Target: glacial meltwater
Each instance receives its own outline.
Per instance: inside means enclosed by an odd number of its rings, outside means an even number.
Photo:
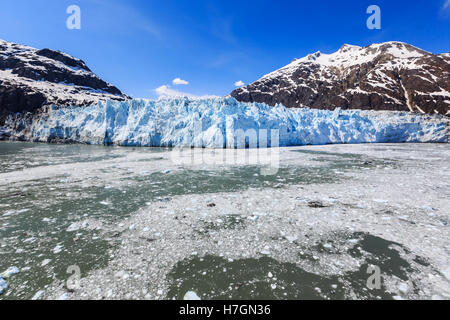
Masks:
[[[205,161],[221,155],[218,150],[189,149],[182,162],[173,149],[0,142],[0,285],[0,299],[183,299],[189,291],[204,299],[378,299],[450,298],[450,231],[450,149],[448,144],[402,144],[313,146],[276,149],[276,161],[267,172],[267,162]],[[226,152],[245,159],[250,150],[230,150]]]

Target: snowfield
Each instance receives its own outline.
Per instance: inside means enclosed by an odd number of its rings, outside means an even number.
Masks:
[[[241,103],[230,97],[220,98],[194,99],[184,98],[151,100],[139,99],[122,102],[110,101],[82,108],[76,107],[50,107],[44,112],[34,117],[11,116],[7,119],[5,131],[14,139],[20,139],[43,142],[73,142],[91,144],[111,144],[123,146],[174,146],[220,148],[230,148],[316,145],[335,144],[420,142],[425,143],[449,143],[450,120],[446,117],[425,115],[403,112],[344,110],[338,109],[332,111],[309,109],[289,109],[279,105],[275,107],[256,103]]]

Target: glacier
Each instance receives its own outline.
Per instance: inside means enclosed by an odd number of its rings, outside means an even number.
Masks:
[[[310,145],[375,143],[449,143],[450,118],[438,115],[425,115],[407,112],[346,110],[289,109],[281,105],[273,107],[259,103],[241,103],[231,97],[213,97],[196,99],[185,97],[153,100],[135,99],[123,102],[108,101],[84,107],[72,107],[50,106],[37,115],[11,115],[6,120],[1,135],[11,140],[22,140],[40,142],[62,142],[130,146],[165,147],[240,148],[251,147],[282,147]]]

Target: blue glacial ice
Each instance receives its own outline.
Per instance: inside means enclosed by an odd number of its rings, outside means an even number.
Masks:
[[[93,144],[111,144],[125,146],[184,146],[219,148],[226,147],[282,146],[370,143],[432,142],[449,143],[449,117],[425,115],[403,112],[346,110],[337,109],[333,111],[309,109],[288,109],[280,105],[273,107],[257,103],[241,103],[230,97],[220,98],[190,99],[184,98],[151,100],[137,99],[124,102],[109,101],[85,107],[50,107],[26,125],[18,118],[10,117],[7,122],[10,128],[14,127],[13,134],[27,140],[44,142],[53,141],[66,141]],[[17,128],[28,128],[19,134]],[[237,138],[241,134],[245,138]]]
[[[10,267],[5,271],[1,274],[0,273],[0,277],[7,279],[16,274],[20,272],[20,271],[17,267],[13,266],[14,267]]]
[[[8,284],[6,280],[7,279],[16,274],[20,272],[20,270],[16,267],[11,267],[7,269],[7,270],[0,274],[0,295],[3,294],[8,287]]]
[[[4,291],[8,288],[8,284],[7,284],[6,280],[4,280],[0,275],[0,295],[3,294]]]

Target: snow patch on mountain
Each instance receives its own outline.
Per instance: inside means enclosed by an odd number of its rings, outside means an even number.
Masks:
[[[86,105],[110,99],[123,101],[129,98],[118,89],[100,78],[91,71],[83,61],[60,51],[45,49],[40,50],[30,47],[9,42],[0,39],[0,124],[3,117],[12,112],[24,112],[37,110],[44,105]]]
[[[290,108],[301,108],[305,107],[334,110],[339,107],[343,109],[390,110],[448,114],[450,110],[450,106],[447,102],[450,98],[449,92],[450,63],[449,54],[435,55],[406,43],[393,41],[362,47],[351,45],[344,45],[336,52],[329,54],[317,52],[300,59],[296,59],[288,65],[266,75],[247,86],[234,90],[230,95],[242,102],[263,102],[273,106],[280,103]],[[436,92],[443,92],[441,96],[432,95]],[[417,92],[426,92],[426,96],[417,94]]]
[[[123,102],[109,101],[82,108],[70,107],[49,107],[45,113],[28,118],[18,115],[7,118],[5,131],[11,139],[18,139],[45,142],[72,142],[92,144],[111,144],[125,146],[176,146],[217,148],[230,147],[245,148],[249,142],[236,139],[238,130],[246,131],[253,130],[257,133],[258,145],[264,146],[266,138],[268,147],[277,145],[276,137],[272,136],[273,132],[279,133],[279,146],[323,145],[328,144],[419,142],[449,142],[450,119],[443,116],[422,115],[405,112],[382,112],[338,109],[334,111],[310,109],[288,109],[281,105],[274,107],[257,103],[241,103],[232,98],[191,99],[187,98],[148,100],[139,99]]]
[[[274,76],[279,76],[280,74],[291,75],[302,65],[306,63],[319,65],[323,67],[334,67],[344,69],[354,66],[372,62],[375,58],[381,54],[388,54],[397,59],[409,59],[422,57],[425,52],[420,49],[411,50],[411,46],[401,42],[387,42],[389,43],[374,44],[366,48],[345,44],[337,51],[331,54],[324,54],[319,51],[313,54],[310,54],[305,57],[300,59],[296,59],[290,64],[261,78],[264,79],[271,78]],[[405,62],[412,66],[413,61],[409,60]]]

